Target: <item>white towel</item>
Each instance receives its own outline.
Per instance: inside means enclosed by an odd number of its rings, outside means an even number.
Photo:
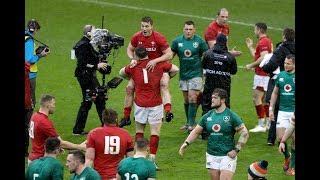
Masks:
[[[266,64],[268,63],[273,54],[274,53],[269,53],[265,55],[263,59],[259,65],[260,68],[261,66],[261,68]],[[273,70],[273,74],[277,74],[276,75],[280,73],[280,67],[276,67],[278,68],[274,71]]]

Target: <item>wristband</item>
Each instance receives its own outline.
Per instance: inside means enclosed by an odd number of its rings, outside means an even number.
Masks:
[[[132,57],[133,58],[128,58],[131,60],[135,59]]]
[[[187,141],[183,142],[188,145],[186,146],[189,146],[191,144]]]
[[[272,111],[273,109],[274,108],[270,106],[269,109],[269,111]]]

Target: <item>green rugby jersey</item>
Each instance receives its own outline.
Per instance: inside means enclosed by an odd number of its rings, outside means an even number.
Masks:
[[[235,148],[235,142],[234,137],[236,132],[235,128],[236,128],[243,124],[243,122],[239,115],[238,115],[230,109],[226,107],[224,111],[220,113],[218,113],[213,109],[201,117],[198,124],[207,130],[209,137],[208,135],[207,153],[214,156],[226,156],[228,152]]]
[[[174,39],[171,45],[171,50],[176,53],[176,54],[179,58],[180,64],[180,71],[179,69],[180,76],[180,80],[186,80],[191,79],[197,77],[202,77],[203,75],[202,65],[201,58],[204,52],[208,50],[208,46],[206,43],[200,36],[196,35],[191,39],[185,39],[184,35],[181,35]]]
[[[70,180],[101,180],[101,177],[97,171],[90,167],[86,167],[82,172],[80,175],[73,174],[70,178]]]
[[[278,75],[275,84],[279,89],[279,110],[281,111],[290,112],[294,112],[295,110],[295,73],[290,74],[285,71],[281,71]]]
[[[31,162],[28,167],[26,171],[25,178],[27,180],[46,180],[50,179],[59,180],[61,179],[62,180],[64,175],[64,166],[55,158],[48,156],[44,157],[42,157]]]
[[[136,158],[133,156],[121,160],[121,161],[118,166],[118,173],[121,177],[121,179],[126,180],[138,180],[136,179],[142,180],[146,180],[149,178],[156,178],[156,169],[155,164],[151,161],[143,157],[140,157]]]

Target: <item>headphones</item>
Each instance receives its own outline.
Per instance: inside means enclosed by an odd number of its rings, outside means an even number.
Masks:
[[[35,19],[31,19],[28,23],[27,27],[28,27],[29,32],[33,33],[36,29],[40,29],[40,25],[39,24]]]
[[[84,32],[83,32],[85,36],[91,37],[90,32],[92,31],[93,25],[89,24],[90,25],[86,25],[84,29]]]

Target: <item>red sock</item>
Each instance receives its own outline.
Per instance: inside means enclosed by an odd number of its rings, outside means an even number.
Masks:
[[[264,109],[266,117],[269,118],[269,106],[271,105],[267,104],[265,106],[264,104]]]
[[[150,154],[152,154],[156,155],[157,150],[158,148],[159,140],[159,136],[155,135],[151,135],[150,140]]]
[[[131,111],[131,107],[125,107],[124,110],[124,118],[126,118],[130,117]]]
[[[138,141],[136,140],[142,137],[144,137],[144,133],[136,133],[135,137],[135,141]]]
[[[165,112],[171,112],[171,105],[172,104],[168,103],[164,105],[164,108]]]
[[[265,112],[264,107],[261,103],[260,105],[255,106],[257,115],[258,115],[259,120],[260,119],[264,118],[265,113],[264,110]]]

